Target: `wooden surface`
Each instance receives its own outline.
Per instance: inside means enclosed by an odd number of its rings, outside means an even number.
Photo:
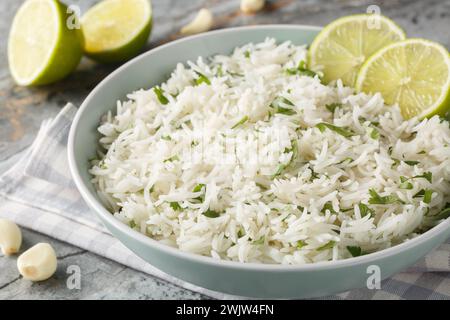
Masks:
[[[291,24],[323,25],[343,15],[366,12],[369,5],[378,5],[382,13],[392,18],[407,31],[409,36],[422,37],[438,41],[450,48],[450,0],[387,0],[383,1],[367,0],[277,0],[269,1],[264,11],[256,15],[243,15],[239,10],[239,0],[153,0],[154,24],[152,35],[146,50],[179,37],[178,30],[192,18],[200,8],[206,7],[212,10],[215,16],[215,28],[222,28],[231,26],[280,23]],[[124,299],[199,299],[205,297],[140,273],[98,256],[25,229],[24,237],[29,244],[44,241],[52,243],[55,247],[62,265],[78,264],[83,271],[82,290],[68,290],[65,281],[67,275],[59,273],[49,281],[39,284],[32,284],[19,278],[14,260],[0,256],[0,299],[42,299],[51,298],[74,299],[88,299],[92,298],[111,299],[115,298]],[[38,88],[24,88],[14,85],[9,73],[7,58],[7,38],[12,19],[22,0],[0,0],[0,174],[16,161],[33,140],[41,122],[45,119],[54,116],[68,101],[79,105],[96,84],[117,67],[97,65],[85,58],[74,74],[57,84]],[[67,4],[78,4],[84,13],[96,0],[63,0]]]

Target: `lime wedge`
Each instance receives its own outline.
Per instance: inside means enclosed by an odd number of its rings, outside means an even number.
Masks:
[[[66,23],[68,16],[66,12],[67,8],[57,0],[28,0],[20,7],[13,21],[9,37],[8,48],[8,57],[11,74],[17,83],[24,86],[49,84],[65,77],[76,68],[82,56],[81,32],[75,29],[69,30]]]
[[[383,47],[397,41],[405,39],[405,35],[404,31],[388,18],[378,15],[361,14],[344,17],[336,20],[324,27],[314,40],[309,49],[309,68],[317,72],[320,71],[324,74],[323,80],[327,83],[333,80],[341,79],[345,85],[350,86],[354,85],[359,69],[369,56]]]
[[[152,15],[151,4],[149,0],[105,0],[92,7],[81,19],[83,33],[85,41],[84,50],[87,55],[93,59],[102,62],[109,63],[127,60],[138,54],[139,52],[146,43],[151,31],[152,21]]]
[[[369,58],[359,71],[355,89],[369,93],[380,92],[383,96],[387,104],[398,104],[404,117],[409,118],[416,116],[423,117],[438,114],[443,115],[450,109],[450,59],[448,50],[439,44],[424,39],[410,39],[392,44],[382,49]]]

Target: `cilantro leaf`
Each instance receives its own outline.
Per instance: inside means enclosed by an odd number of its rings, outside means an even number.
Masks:
[[[249,117],[248,116],[244,116],[241,120],[234,125],[233,125],[231,129],[234,129],[241,125],[245,123],[249,120]]]
[[[296,247],[298,249],[300,249],[306,245],[308,244],[303,240],[299,240],[298,242],[297,240]]]
[[[417,175],[411,178],[422,178],[426,179],[429,183],[432,183],[432,173],[430,172],[425,172],[421,175]]]
[[[402,201],[395,195],[381,196],[373,189],[369,189],[370,198],[368,202],[370,203],[368,204],[380,204],[384,205],[387,204],[402,203]]]
[[[345,158],[339,162],[335,164],[342,164],[346,162],[348,162],[345,164],[348,164],[354,161],[354,159],[350,157],[347,157]]]
[[[370,135],[371,138],[375,140],[379,139],[379,137],[380,135],[378,130],[374,128],[372,128]]]
[[[202,188],[205,187],[205,184],[197,184],[193,189],[192,193],[193,192],[198,192],[202,191]]]
[[[284,97],[280,96],[277,96],[270,105],[271,108],[275,109],[275,113],[278,113],[286,115],[292,115],[296,114],[296,111],[289,107],[294,106],[294,105],[291,101]]]
[[[360,214],[362,218],[369,214],[371,218],[372,217],[376,214],[375,213],[374,210],[370,208],[365,204],[361,203],[358,204]]]
[[[328,123],[323,122],[316,125],[316,127],[323,133],[327,128],[347,138],[348,138],[355,135],[355,133],[348,129],[343,127],[339,127]]]
[[[322,208],[321,212],[324,213],[326,212],[326,210],[330,211],[330,213],[335,214],[337,213],[333,208],[332,202],[330,201],[329,201],[325,203]]]
[[[333,112],[338,108],[342,107],[342,104],[340,103],[330,103],[332,104],[328,104],[325,106],[327,110],[331,112],[331,113],[335,113]]]
[[[180,160],[178,156],[176,155],[173,156],[169,158],[164,160],[163,162],[171,162],[178,161]]]
[[[446,203],[446,204],[443,209],[442,209],[438,215],[434,216],[434,218],[438,220],[447,219],[449,216],[450,218],[450,203]]]
[[[328,242],[324,245],[316,249],[317,251],[321,251],[329,249],[332,249],[336,243],[335,241],[330,241]]]
[[[432,198],[433,191],[434,190],[426,189],[424,193],[423,202],[427,204],[429,204],[431,202]]]
[[[262,236],[257,240],[253,241],[253,244],[256,245],[263,245],[265,242],[265,237],[264,235]]]
[[[346,247],[347,249],[353,257],[356,257],[361,255],[362,253],[362,249],[358,246],[348,246]]]
[[[417,198],[422,197],[425,195],[425,189],[422,189],[416,193],[413,197],[413,198]]]
[[[401,183],[399,187],[399,188],[404,189],[409,189],[407,190],[413,189],[413,185],[407,180],[409,179],[403,176],[400,176],[400,179]]]
[[[288,163],[278,165],[276,172],[272,175],[272,179],[273,179],[278,176],[288,167],[293,163],[296,159],[298,155],[298,146],[296,140],[291,140],[291,148],[285,150],[285,154],[286,153],[292,152],[292,155]]]
[[[287,165],[281,164],[279,165],[278,166],[276,172],[273,174],[271,178],[273,179],[280,175],[281,175],[281,173],[285,170],[286,166]]]
[[[170,102],[164,94],[164,90],[158,86],[155,86],[153,89],[153,90],[156,95],[158,99],[161,104],[166,105]]]
[[[318,74],[310,69],[307,68],[306,65],[305,61],[301,60],[303,61],[300,61],[297,67],[298,68],[291,68],[286,70],[286,72],[290,75],[296,75],[305,76],[314,77]]]
[[[208,211],[203,212],[203,215],[209,218],[216,218],[220,216],[220,213],[210,209],[206,210]]]
[[[209,79],[203,74],[197,71],[194,72],[196,73],[198,77],[195,81],[195,84],[198,85],[203,84],[201,83],[206,83],[207,85],[211,85],[211,83]]]
[[[178,202],[170,202],[170,204],[169,204],[171,208],[175,211],[181,211],[182,209],[182,208]]]

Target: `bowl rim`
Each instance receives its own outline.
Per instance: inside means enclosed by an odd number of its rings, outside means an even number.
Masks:
[[[449,218],[420,235],[395,246],[362,256],[332,261],[328,261],[299,265],[269,264],[263,263],[230,261],[226,260],[218,260],[211,257],[183,251],[178,248],[163,244],[129,227],[114,217],[91,193],[81,178],[80,172],[76,164],[74,147],[77,130],[82,115],[87,109],[93,96],[108,82],[130,66],[159,51],[182,42],[187,42],[193,39],[213,37],[220,34],[238,32],[242,30],[259,30],[263,29],[276,30],[296,30],[300,31],[307,30],[320,31],[323,27],[306,25],[268,24],[252,26],[241,26],[215,30],[175,40],[156,47],[143,53],[119,67],[107,76],[91,91],[77,111],[71,126],[68,139],[68,161],[71,174],[78,190],[91,209],[102,219],[106,220],[108,224],[127,236],[142,244],[180,259],[188,260],[193,263],[199,263],[221,268],[236,269],[242,269],[268,272],[272,271],[283,272],[318,271],[373,263],[375,261],[393,256],[424,243],[433,238],[449,230],[450,222]]]

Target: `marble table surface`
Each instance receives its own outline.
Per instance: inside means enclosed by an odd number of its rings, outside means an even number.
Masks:
[[[215,16],[215,28],[223,28],[232,26],[279,23],[290,24],[323,25],[336,18],[345,15],[365,12],[370,5],[377,5],[382,13],[394,19],[406,30],[409,36],[425,37],[443,43],[446,47],[450,47],[449,23],[450,19],[450,0],[273,0],[268,2],[264,11],[256,15],[243,15],[239,10],[239,0],[153,0],[154,26],[151,38],[145,49],[149,49],[179,37],[178,30],[191,19],[200,8],[206,7],[212,10]],[[25,245],[40,242],[49,242],[54,246],[58,254],[60,265],[78,264],[83,272],[83,284],[80,290],[68,290],[66,283],[67,275],[62,267],[51,280],[41,283],[35,284],[22,280],[18,275],[15,258],[0,257],[0,300],[7,299],[205,299],[206,297],[136,271],[96,255],[29,230],[23,230]],[[23,88],[15,85],[9,73],[7,57],[7,38],[12,19],[22,0],[1,0],[0,6],[0,175],[16,161],[33,140],[42,121],[53,116],[69,101],[79,105],[97,83],[118,66],[99,65],[85,59],[74,74],[57,84],[38,88]],[[84,13],[96,0],[62,0],[67,4],[78,4]]]

